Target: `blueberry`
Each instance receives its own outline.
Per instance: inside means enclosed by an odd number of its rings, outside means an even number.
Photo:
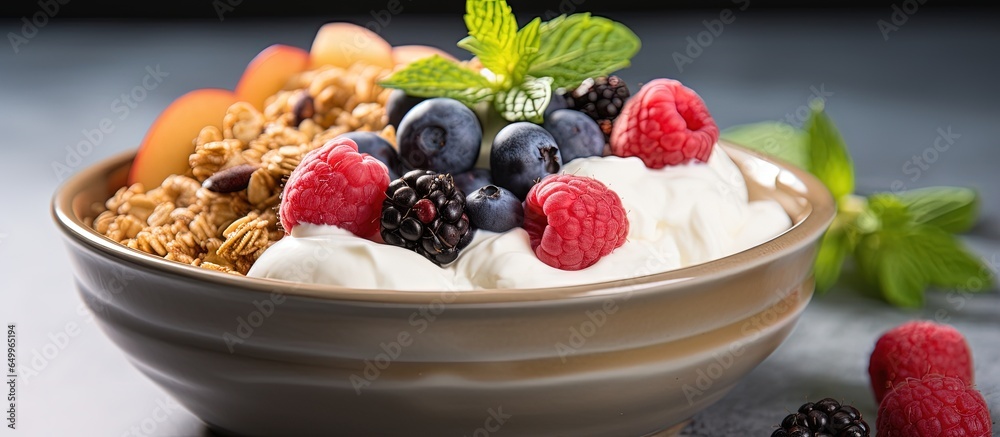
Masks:
[[[366,153],[374,157],[385,164],[389,171],[389,176],[390,180],[397,179],[400,166],[400,161],[397,153],[394,147],[386,140],[374,132],[362,131],[355,131],[339,135],[338,137],[347,138],[352,140],[357,144],[359,153]]]
[[[468,195],[466,199],[466,211],[470,221],[476,228],[494,232],[503,232],[522,225],[524,218],[524,211],[521,201],[509,191],[495,185],[487,185]]]
[[[545,120],[543,126],[554,138],[559,148],[564,163],[578,158],[603,155],[605,143],[605,137],[596,121],[586,114],[580,111],[571,109],[560,109],[552,112]]]
[[[412,96],[399,89],[395,89],[390,92],[385,107],[388,118],[388,123],[398,128],[403,117],[412,107],[427,99],[423,97]]]
[[[490,157],[491,176],[495,184],[507,189],[523,200],[532,186],[547,175],[557,173],[563,165],[558,145],[552,135],[539,125],[529,122],[515,122],[506,126],[497,133],[493,141]]]
[[[553,94],[549,103],[543,113],[544,120],[548,120],[551,114],[557,110],[569,108],[567,100],[563,95],[557,94]]]
[[[428,99],[417,104],[403,116],[397,134],[400,157],[405,167],[409,169],[421,169],[444,173],[456,174],[472,169],[478,157],[482,135],[482,128],[475,113],[461,102],[450,98],[438,97]]]
[[[453,176],[454,184],[464,193],[471,193],[483,187],[492,183],[490,171],[489,169],[477,168],[473,169]]]

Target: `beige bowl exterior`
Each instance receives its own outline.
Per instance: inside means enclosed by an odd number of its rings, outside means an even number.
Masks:
[[[794,227],[770,241],[727,258],[651,276],[640,266],[624,266],[634,277],[614,282],[562,288],[457,292],[405,292],[390,290],[359,290],[240,277],[175,263],[120,246],[84,226],[83,215],[122,185],[134,153],[115,156],[77,174],[55,192],[51,209],[72,257],[79,291],[105,331],[139,369],[218,433],[254,436],[324,435],[365,436],[484,436],[488,435],[601,437],[664,435],[726,394],[737,382],[771,354],[789,334],[813,293],[811,268],[820,238],[836,212],[830,193],[808,173],[730,144],[722,144],[747,178],[752,198],[777,199],[793,219]]]

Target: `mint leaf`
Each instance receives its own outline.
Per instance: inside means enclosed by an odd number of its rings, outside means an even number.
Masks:
[[[466,5],[466,13],[464,17],[469,36],[459,41],[458,46],[469,51],[478,57],[483,66],[498,76],[499,83],[510,83],[509,76],[518,60],[517,45],[518,34],[516,18],[506,0],[467,0]]]
[[[722,131],[720,137],[724,140],[758,151],[770,156],[776,157],[803,169],[809,168],[808,138],[805,131],[783,122],[765,121],[761,122],[733,126]]]
[[[527,120],[536,123],[542,123],[544,111],[551,99],[552,93],[552,77],[533,78],[529,76],[520,84],[508,90],[499,92],[494,102],[497,112],[504,118],[509,121]]]
[[[927,284],[925,279],[920,271],[920,263],[903,247],[890,246],[883,249],[875,255],[877,264],[878,284],[883,298],[891,304],[902,307],[920,307],[924,301],[924,290]]]
[[[854,171],[850,155],[836,127],[825,113],[821,102],[814,102],[811,114],[801,130],[782,122],[769,121],[733,126],[721,132],[721,139],[779,158],[809,171],[825,184],[837,200],[837,216],[822,238],[815,262],[814,275],[817,292],[823,292],[832,287],[842,274],[845,261],[851,256],[859,273],[884,300],[896,306],[917,307],[923,304],[925,291],[931,287],[964,289],[971,291],[990,289],[995,279],[993,273],[951,233],[966,231],[975,224],[980,202],[978,193],[971,189],[954,187],[936,187],[913,190],[898,194],[878,193],[865,199],[854,194]]]
[[[922,250],[914,256],[928,257],[937,261],[926,266],[926,274],[929,283],[937,287],[979,291],[991,288],[993,280],[991,271],[953,235],[939,229],[926,226],[927,232],[921,235],[925,241],[920,246]]]
[[[865,219],[870,220],[871,224],[865,227],[865,231],[875,232],[885,228],[892,230],[903,231],[915,225],[913,218],[906,206],[898,197],[888,193],[879,193],[869,196],[866,208],[861,215],[864,216],[858,220],[864,222]]]
[[[866,237],[859,246],[863,251],[856,253],[861,265],[871,271],[866,274],[879,287],[883,297],[896,306],[915,307],[922,305],[924,290],[930,286],[971,290],[988,289],[992,282],[990,271],[951,234],[931,226],[918,226],[902,231],[887,230]]]
[[[511,69],[510,74],[511,82],[517,84],[523,81],[531,63],[537,58],[537,53],[539,49],[541,40],[539,30],[541,23],[540,18],[535,18],[518,31],[517,35],[515,48],[518,57]]]
[[[922,305],[924,291],[931,286],[972,290],[988,289],[993,280],[991,272],[951,234],[936,226],[918,222],[901,199],[889,193],[870,196],[867,208],[858,218],[858,222],[866,228],[866,232],[855,249],[854,254],[862,274],[868,282],[876,287],[887,301],[897,306],[914,307]]]
[[[494,92],[486,78],[476,72],[437,55],[433,55],[413,62],[401,70],[394,73],[389,77],[379,82],[380,87],[402,89],[408,94],[420,97],[450,97],[469,105],[491,98]]]
[[[512,45],[516,36],[517,26],[516,19],[511,8],[505,0],[467,0],[466,5],[466,13],[464,17],[469,36],[474,38],[486,45],[502,48],[508,47]]]
[[[456,98],[471,106],[485,100],[493,100],[493,107],[508,121],[529,120],[541,124],[543,111],[551,99],[553,88],[579,84],[586,78],[603,75],[627,66],[639,48],[639,40],[626,26],[607,19],[584,14],[564,15],[545,23],[538,17],[532,20],[519,30],[513,13],[506,0],[467,0],[464,18],[469,35],[458,42],[458,46],[467,50],[477,57],[482,69],[477,71],[454,65],[447,65],[439,59],[411,64],[380,83],[384,87],[401,89],[414,96],[432,97],[439,96]],[[446,71],[434,72],[438,67],[446,67]]]
[[[955,233],[967,231],[976,223],[979,207],[979,197],[977,192],[971,189],[958,187],[932,187],[910,190],[899,194],[898,198],[906,207],[917,223],[932,225],[945,231]]]
[[[854,189],[854,178],[853,165],[845,144],[836,127],[825,113],[821,104],[813,104],[812,112],[804,127],[808,135],[809,171],[824,183],[833,195],[834,199],[838,200],[845,195],[853,193]]]
[[[562,15],[542,24],[540,29],[541,41],[536,60],[526,73],[535,77],[553,77],[553,87],[571,88],[578,85],[587,78],[602,76],[629,66],[631,58],[637,53],[641,45],[638,37],[623,24],[601,17],[595,17],[586,12],[567,16]]]
[[[841,274],[842,267],[847,257],[853,249],[851,239],[845,226],[835,221],[823,236],[817,256],[814,269],[816,288],[819,292],[824,292],[830,289],[837,281]]]

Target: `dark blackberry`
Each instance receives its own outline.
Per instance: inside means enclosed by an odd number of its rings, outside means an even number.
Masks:
[[[630,92],[624,80],[614,75],[586,80],[574,90],[564,95],[568,108],[576,109],[586,114],[595,120],[605,136],[606,144],[609,141],[613,122],[620,113],[625,103],[630,96]]]
[[[799,407],[798,412],[787,415],[782,421],[780,427],[772,433],[770,437],[870,437],[870,429],[857,409],[849,405],[842,405],[837,401],[831,398],[826,398],[816,402],[808,402]]]
[[[473,234],[468,217],[465,212],[465,194],[456,188],[451,174],[441,174],[427,170],[412,170],[390,183],[386,191],[381,218],[381,235],[385,243],[415,251],[438,265],[449,264],[457,258],[459,251],[471,241]]]

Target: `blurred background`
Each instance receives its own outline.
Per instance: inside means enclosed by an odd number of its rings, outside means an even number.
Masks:
[[[158,4],[154,7],[126,0],[109,0],[100,2],[89,2],[67,9],[59,14],[65,18],[160,19],[216,19],[215,8],[227,9],[211,1],[183,0]],[[513,0],[507,2],[511,7],[526,14],[538,14],[547,10],[558,11],[560,6],[572,5],[583,10],[602,14],[631,11],[661,12],[683,10],[701,10],[730,7],[734,2],[727,0],[666,0],[653,2],[640,0],[599,1],[595,0]],[[232,8],[232,17],[237,18],[251,18],[306,17],[318,14],[364,15],[375,9],[384,8],[389,1],[357,1],[353,2],[292,0],[278,2],[260,1],[223,0],[223,4]],[[874,9],[891,7],[892,1],[834,0],[815,0],[807,2],[787,0],[752,0],[752,6],[757,10],[832,9]],[[463,11],[464,1],[400,0],[410,14],[450,14]],[[920,9],[948,9],[981,7],[982,2],[967,0],[957,0],[941,2],[915,0]],[[38,7],[37,0],[8,2],[4,7],[5,15],[17,18],[22,15],[31,15]],[[905,2],[896,2],[899,7]],[[59,3],[69,4],[68,0]]]
[[[420,0],[250,2],[243,0],[155,2],[36,0],[4,3],[0,8],[0,110],[2,161],[8,177],[2,192],[8,203],[0,217],[0,323],[18,323],[19,358],[36,373],[22,377],[18,390],[18,430],[9,435],[139,435],[172,436],[209,435],[202,425],[135,370],[93,322],[77,296],[60,237],[48,214],[48,201],[58,185],[67,176],[106,157],[135,148],[156,116],[176,97],[201,87],[233,88],[247,63],[262,49],[277,42],[308,49],[317,29],[328,21],[349,21],[372,28],[393,45],[422,44],[437,46],[463,59],[470,57],[454,45],[465,33],[463,1],[435,2]],[[832,1],[788,2],[757,0],[693,1],[510,0],[520,20],[586,10],[627,24],[644,44],[630,67],[618,73],[634,91],[644,82],[661,76],[678,79],[701,94],[720,127],[778,119],[801,125],[809,100],[825,98],[827,111],[841,131],[854,158],[861,192],[943,185],[974,187],[983,195],[980,223],[962,239],[996,272],[1000,264],[1000,194],[996,164],[1000,157],[1000,109],[997,105],[1000,37],[997,9],[974,8],[972,1],[902,0],[891,2]],[[786,412],[807,400],[831,396],[850,401],[872,419],[876,407],[867,386],[867,356],[877,334],[906,319],[944,314],[967,334],[977,356],[977,381],[995,412],[1000,404],[1000,356],[995,349],[1000,303],[996,290],[967,298],[959,308],[943,293],[931,294],[925,309],[898,310],[845,285],[816,298],[791,339],[718,405],[698,417],[684,435],[768,435]],[[98,139],[93,132],[106,117],[113,123]],[[945,151],[933,148],[944,134],[950,140]],[[125,110],[121,100],[126,93],[135,97]],[[85,139],[94,146],[83,151],[76,147]],[[399,2],[399,13],[389,13],[390,2]],[[158,80],[142,82],[154,70]]]

